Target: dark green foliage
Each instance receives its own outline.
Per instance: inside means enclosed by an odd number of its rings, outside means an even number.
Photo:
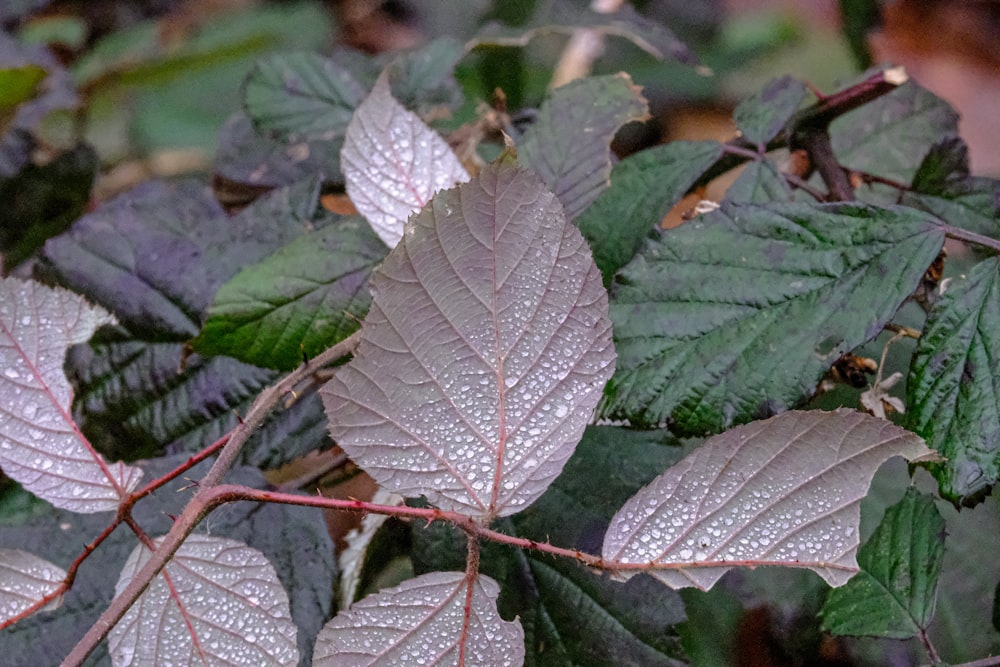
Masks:
[[[635,255],[646,238],[650,235],[670,209],[702,175],[709,168],[722,156],[723,147],[715,142],[675,142],[641,152],[618,163],[612,170],[610,187],[575,221],[581,232],[591,244],[596,264],[601,271],[606,285],[610,283],[611,277]]]
[[[975,265],[964,279],[956,279],[929,313],[926,328],[918,343],[908,381],[909,425],[945,457],[948,462],[934,465],[930,468],[940,482],[942,495],[955,503],[974,504],[995,484],[1000,473],[1000,358],[996,353],[1000,328],[1000,263],[996,257]]]
[[[811,396],[822,375],[842,355],[874,337],[916,286],[943,243],[943,233],[928,216],[906,209],[884,209],[848,204],[817,206],[775,203],[767,207],[727,204],[647,243],[641,254],[620,272],[612,291],[611,313],[619,357],[616,375],[608,385],[603,413],[649,426],[667,422],[680,431],[697,434],[717,431],[787,410]]]
[[[830,592],[822,611],[824,629],[832,633],[901,639],[911,637],[926,629],[934,615],[938,580],[944,556],[945,524],[931,497],[910,488],[900,502],[887,510],[879,527],[857,554],[862,571],[843,587]]]

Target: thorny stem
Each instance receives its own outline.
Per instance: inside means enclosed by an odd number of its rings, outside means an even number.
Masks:
[[[255,489],[238,485],[220,485],[213,488],[207,498],[213,507],[224,503],[245,500],[297,505],[329,509],[388,515],[398,519],[419,519],[429,524],[438,521],[450,523],[466,533],[470,539],[487,540],[575,560],[593,568],[612,572],[631,571],[778,565],[795,568],[823,568],[856,572],[857,568],[835,563],[811,561],[723,561],[696,563],[628,562],[609,560],[592,554],[506,534],[486,527],[470,516],[460,513],[431,508],[383,505],[354,500],[345,500],[315,496],[295,495]]]
[[[827,172],[837,185],[827,184],[834,196],[843,195],[850,191],[854,195],[849,180],[833,154],[832,150],[828,151],[813,137],[818,134],[828,135],[828,127],[833,120],[890,92],[908,80],[903,68],[893,68],[875,74],[856,84],[836,93],[820,97],[817,102],[796,114],[789,124],[792,132],[780,134],[763,147],[763,153],[798,144],[809,150],[809,146],[802,144],[802,139],[812,144],[812,149],[820,152],[814,154],[810,151],[810,161],[818,169],[825,181]],[[693,191],[749,159],[758,159],[762,149],[741,137],[725,144],[725,156],[703,174],[689,190]],[[844,183],[840,178],[845,179],[848,189],[843,189]]]
[[[133,578],[120,595],[116,597],[61,664],[61,667],[75,667],[81,664],[144,591],[202,519],[213,507],[213,493],[222,478],[235,462],[245,442],[263,422],[267,415],[293,387],[320,368],[350,353],[356,347],[361,335],[356,332],[291,373],[274,385],[265,389],[256,399],[244,419],[233,431],[212,468],[199,483],[199,488],[148,561]]]
[[[469,533],[466,568],[466,596],[463,617],[463,624],[459,641],[459,656],[458,663],[460,667],[465,666],[465,656],[472,613],[472,601],[475,583],[479,572],[480,551],[479,538],[475,535]]]
[[[91,542],[85,546],[80,554],[71,564],[63,581],[58,588],[41,598],[21,613],[0,623],[1,630],[35,613],[63,595],[71,589],[80,566],[121,523],[126,522],[135,530],[138,526],[131,523],[131,510],[137,501],[152,493],[221,449],[231,434],[227,433],[207,448],[192,456],[183,464],[162,477],[152,481],[141,489],[128,495],[120,504],[115,519]]]
[[[932,664],[939,664],[941,660],[939,655],[932,643],[925,629],[922,628],[919,634],[920,640],[928,654]]]

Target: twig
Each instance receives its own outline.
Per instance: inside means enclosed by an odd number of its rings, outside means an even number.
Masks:
[[[946,237],[957,240],[989,248],[1000,253],[1000,240],[963,229],[949,224],[943,221],[939,221],[939,225],[944,232]]]
[[[350,353],[360,340],[360,333],[355,333],[294,371],[273,386],[267,388],[257,397],[244,419],[232,433],[212,468],[200,482],[199,489],[179,516],[168,533],[146,563],[89,629],[62,663],[60,667],[77,667],[82,663],[144,591],[202,519],[214,506],[214,488],[234,463],[245,442],[263,422],[270,410],[278,404],[284,394],[317,369]]]
[[[922,628],[919,634],[920,640],[928,654],[928,656],[933,664],[939,664],[941,661],[940,657],[936,649],[932,643],[926,629]]]
[[[811,164],[816,168],[830,192],[830,198],[835,201],[853,201],[855,197],[854,190],[847,173],[839,163],[833,151],[831,140],[826,128],[810,128],[806,130],[797,130],[794,135],[792,147],[800,147],[806,150],[809,156]]]
[[[213,488],[207,498],[212,506],[235,501],[246,500],[388,515],[398,519],[415,519],[425,521],[429,524],[438,521],[450,523],[473,537],[576,560],[592,568],[613,572],[734,567],[781,566],[795,568],[823,568],[854,572],[858,568],[825,561],[751,561],[733,560],[721,561],[666,563],[653,561],[636,563],[608,560],[595,555],[507,534],[488,528],[468,515],[439,509],[375,504],[361,501],[279,493],[255,489],[238,485],[220,485]]]

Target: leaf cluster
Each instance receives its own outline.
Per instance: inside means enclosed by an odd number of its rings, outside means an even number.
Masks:
[[[832,634],[916,640],[933,663],[943,659],[933,638],[947,527],[934,498],[968,509],[983,501],[1000,476],[998,234],[1000,182],[971,175],[952,109],[896,69],[875,69],[826,97],[789,76],[774,80],[736,107],[732,141],[670,142],[618,160],[609,145],[623,125],[647,118],[647,101],[626,73],[585,78],[552,90],[525,127],[496,104],[443,136],[424,120],[463,104],[457,64],[487,48],[522,44],[557,25],[623,35],[659,56],[693,57],[669,32],[631,12],[558,21],[540,16],[519,29],[491,26],[464,44],[448,37],[387,60],[290,52],[260,59],[243,83],[244,110],[221,129],[214,191],[198,181],[148,181],[77,219],[78,210],[37,239],[3,244],[7,267],[31,255],[34,280],[3,278],[0,294],[0,464],[4,472],[0,593],[7,656],[82,662],[103,638],[112,664],[155,664],[168,656],[186,663],[244,660],[257,664],[405,664],[431,658],[450,664],[673,664],[711,654],[708,637],[692,625],[708,604],[731,605],[748,570],[775,565],[818,575],[812,627]],[[380,534],[372,515],[390,515],[415,576],[334,609],[334,549],[318,508],[368,513],[361,534]],[[393,497],[383,502],[332,499],[269,486],[259,473],[335,447]],[[934,476],[932,493],[908,489],[862,545],[861,504],[881,463],[898,455]],[[894,334],[916,337],[902,398],[881,363],[856,356]],[[10,68],[0,111],[42,104],[37,63]],[[720,201],[702,201],[675,230],[660,223],[683,197],[733,169],[740,170]],[[346,582],[379,558],[369,543],[356,537]],[[973,248],[961,273],[941,277],[946,238],[951,252]],[[851,367],[869,391],[834,388]],[[716,587],[709,599],[673,589]],[[3,140],[18,142],[18,115]]]

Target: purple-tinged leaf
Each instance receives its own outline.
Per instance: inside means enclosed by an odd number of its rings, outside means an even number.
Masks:
[[[460,654],[466,665],[520,666],[525,656],[523,629],[518,621],[505,622],[497,613],[496,602],[500,588],[494,580],[480,575],[473,583],[468,620],[465,611],[469,583],[462,572],[434,572],[406,581],[399,586],[365,598],[339,614],[324,627],[317,638],[313,661],[314,667],[359,667],[365,665],[460,665]]]
[[[711,438],[631,498],[614,516],[606,534],[602,557],[610,561],[647,566],[640,570],[626,569],[620,572],[625,577],[645,570],[672,588],[695,586],[706,591],[731,568],[782,565],[812,569],[833,587],[842,585],[859,570],[855,557],[859,541],[860,504],[878,467],[891,456],[929,460],[935,455],[918,436],[883,420],[852,411],[840,410],[831,413],[791,411],[773,418],[744,425]]]
[[[207,523],[213,535],[240,541],[261,552],[274,567],[290,601],[293,620],[298,628],[299,667],[308,667],[316,635],[335,610],[331,593],[335,588],[337,569],[333,555],[333,543],[319,509],[292,505],[237,503],[212,514]],[[57,613],[35,613],[0,632],[1,664],[31,666],[58,665],[111,602],[120,572],[137,543],[131,531],[117,530],[80,564],[75,585],[65,595]],[[65,566],[79,556],[83,547],[108,526],[108,515],[81,515],[59,510],[17,488],[7,488],[0,504],[0,545],[32,545],[32,551],[51,562]],[[190,483],[203,477],[215,461],[208,459],[133,507],[133,517],[149,534],[165,534],[198,489]],[[189,459],[187,453],[144,461],[141,465],[147,478],[156,479]],[[258,468],[239,466],[229,470],[227,481],[256,488],[269,488]],[[111,665],[106,641],[97,648],[87,665]]]
[[[648,107],[639,87],[634,85],[627,74],[593,77],[574,81],[553,91],[540,108],[538,118],[517,144],[520,162],[538,173],[561,202],[569,219],[573,220],[589,206],[610,185],[611,165],[610,143],[618,129],[627,122],[648,118]]]
[[[468,175],[446,142],[414,114],[407,110],[392,97],[387,78],[383,74],[376,83],[371,93],[355,112],[347,129],[341,160],[348,193],[355,206],[368,220],[381,239],[391,248],[402,238],[404,225],[408,218],[430,201],[435,192],[468,180]]]
[[[291,620],[288,597],[270,563],[260,552],[236,540],[197,534],[188,538],[162,573],[155,579],[107,637],[113,665],[242,664],[261,666],[283,666],[297,663],[296,627]],[[144,545],[138,545],[124,566],[116,588],[118,595],[148,560],[150,553]]]
[[[19,615],[57,589],[66,577],[66,571],[46,560],[25,551],[14,549],[0,549],[0,624]],[[56,600],[46,609],[54,609],[60,600]]]
[[[0,443],[0,465],[5,473],[34,494],[60,508],[83,513],[115,511],[121,498],[136,487],[142,475],[140,469],[122,464],[108,464],[81,434],[71,416],[72,391],[63,370],[63,363],[68,346],[86,341],[99,326],[115,322],[111,315],[70,292],[12,278],[0,280]]]
[[[586,242],[566,219],[557,200],[532,173],[511,165],[493,164],[471,182],[442,193],[408,224],[405,236],[372,277],[373,304],[366,319],[356,356],[321,390],[335,441],[382,485],[406,497],[425,495],[434,505],[487,519],[517,512],[542,494],[572,453],[615,365],[606,296]]]

